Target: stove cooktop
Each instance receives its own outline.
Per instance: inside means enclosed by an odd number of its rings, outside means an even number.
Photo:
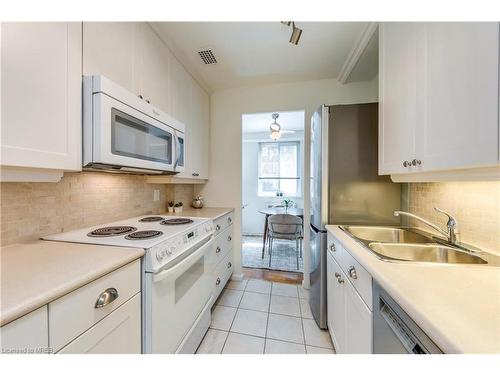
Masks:
[[[211,221],[212,220],[206,218],[190,217],[182,218],[178,217],[172,218],[164,217],[159,216],[143,216],[120,221],[67,232],[50,235],[43,237],[44,240],[49,240],[66,242],[85,243],[114,246],[135,247],[147,249],[172,238],[179,234],[183,233]],[[162,224],[163,222],[174,220],[175,225]]]

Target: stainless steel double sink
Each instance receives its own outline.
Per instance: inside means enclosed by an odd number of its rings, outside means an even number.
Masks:
[[[480,251],[467,250],[449,245],[444,245],[436,242],[432,236],[422,233],[415,229],[391,227],[359,226],[341,226],[340,228],[357,240],[362,243],[383,260],[418,262],[442,263],[455,264],[489,264]]]

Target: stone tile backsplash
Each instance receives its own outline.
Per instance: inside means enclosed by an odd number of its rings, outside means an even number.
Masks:
[[[409,211],[445,228],[447,220],[446,216],[435,211],[433,207],[438,207],[455,216],[459,224],[459,240],[489,251],[500,254],[500,182],[496,181],[487,182],[450,182],[428,183],[409,183]],[[420,222],[413,220],[410,224],[425,227]]]
[[[193,185],[147,184],[143,176],[83,172],[81,173],[66,173],[59,183],[20,183],[2,182],[0,186],[1,202],[0,210],[1,220],[1,237],[0,242],[2,246],[36,239],[44,235],[86,227],[145,214],[155,214],[165,211],[168,200],[182,201],[185,206],[189,206],[193,196]],[[160,201],[153,201],[153,189],[160,190]]]

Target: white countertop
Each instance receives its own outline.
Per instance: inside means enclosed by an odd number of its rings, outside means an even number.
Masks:
[[[48,241],[36,241],[28,243],[7,246],[0,249],[0,325],[4,325],[96,279],[110,272],[143,256],[143,249]]]
[[[350,253],[393,298],[435,343],[444,353],[500,353],[500,267],[473,265],[420,264],[404,262],[388,262],[380,260],[369,250],[344,232],[338,226],[330,225],[325,227],[348,249]]]

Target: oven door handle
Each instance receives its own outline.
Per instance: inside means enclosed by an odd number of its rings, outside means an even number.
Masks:
[[[191,254],[185,258],[175,265],[171,267],[153,275],[153,281],[154,283],[168,279],[172,278],[176,275],[183,273],[185,271],[195,263],[202,257],[207,254],[207,250],[213,245],[213,235],[212,238],[202,246],[196,250]]]

